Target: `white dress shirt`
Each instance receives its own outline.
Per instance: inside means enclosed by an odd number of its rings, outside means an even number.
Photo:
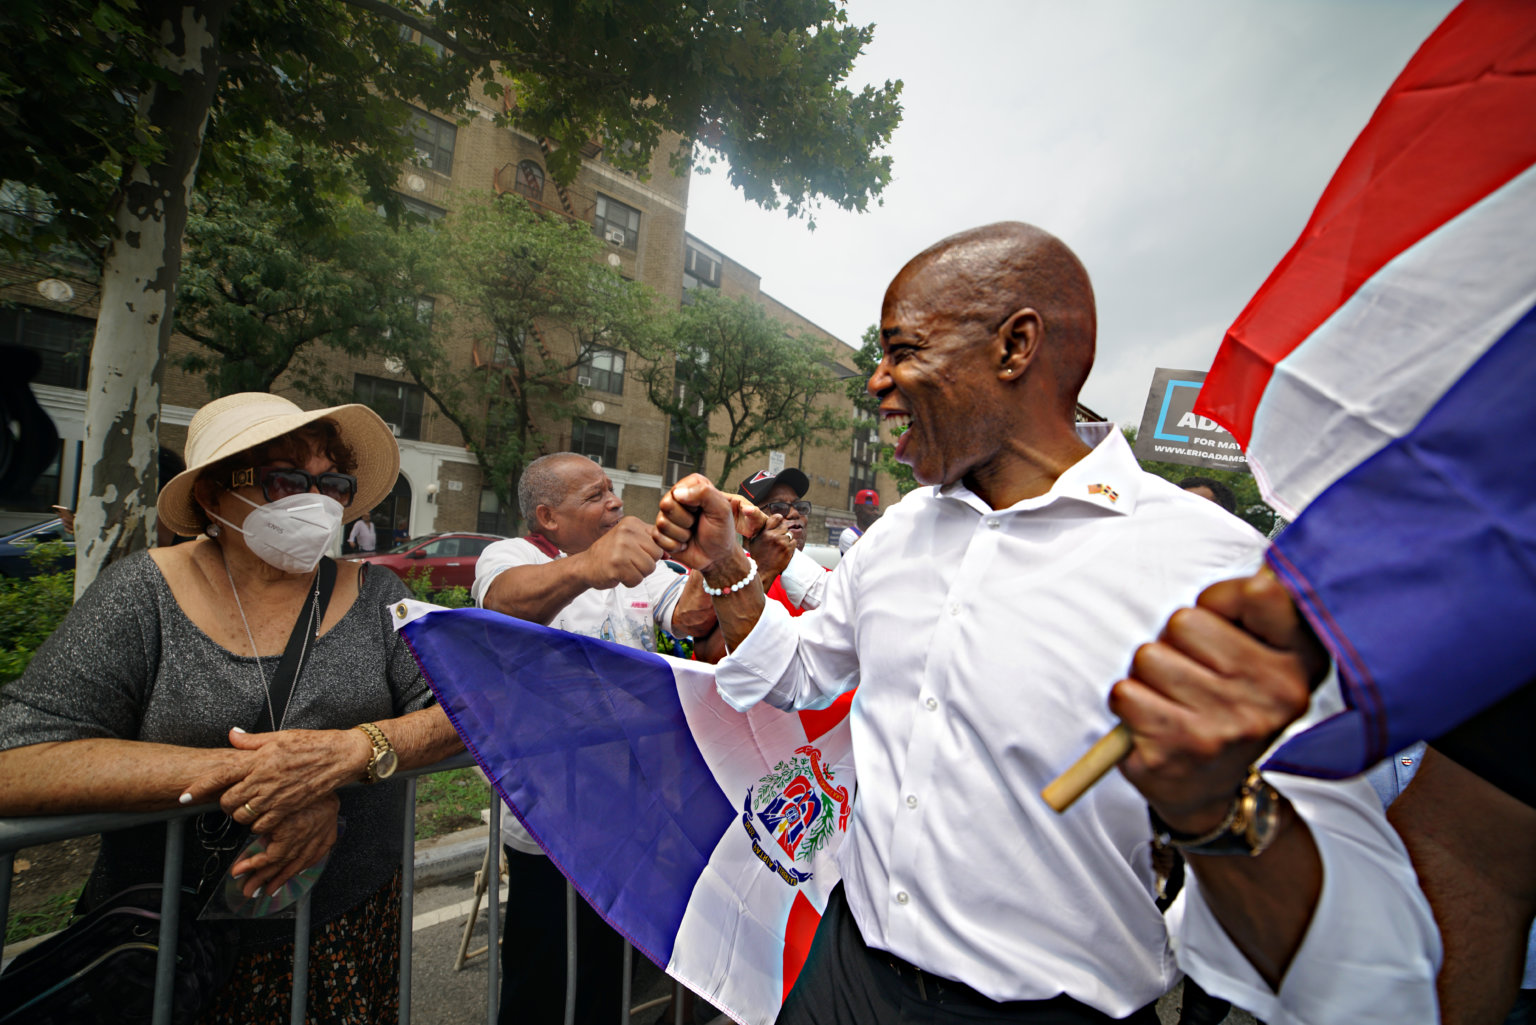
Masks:
[[[938,975],[958,979],[996,1000],[1047,999],[1061,992],[1118,1018],[1154,1000],[1177,980],[1181,962],[1210,992],[1228,997],[1269,1021],[1433,1021],[1438,935],[1403,850],[1365,783],[1336,784],[1283,776],[1273,780],[1312,826],[1324,863],[1326,883],[1312,926],[1276,998],[1223,933],[1191,883],[1166,920],[1155,907],[1147,804],[1119,772],[1110,774],[1064,815],[1050,810],[1038,792],[1114,724],[1105,700],[1140,644],[1156,637],[1171,611],[1215,581],[1253,572],[1266,544],[1246,523],[1138,468],[1121,434],[1113,432],[1042,495],[996,511],[962,486],[920,489],[906,496],[843,559],[820,610],[794,620],[771,602],[747,639],[716,668],[720,693],[738,709],[763,699],[781,707],[818,707],[858,685],[850,719],[860,783],[849,835],[838,856],[849,905],[865,941]],[[1364,978],[1342,977],[1358,965],[1371,966]]]
[[[805,611],[818,608],[825,599],[828,570],[801,550],[795,550],[789,563],[780,575],[779,580],[790,602]]]
[[[549,621],[549,627],[653,652],[656,648],[655,626],[672,633],[672,616],[687,577],[659,561],[651,573],[635,588],[622,585],[607,589],[591,589],[578,595]],[[484,607],[484,598],[492,580],[506,570],[517,566],[540,565],[554,561],[523,537],[494,542],[479,557],[472,595],[478,607]],[[541,849],[511,812],[505,808],[501,820],[503,842],[524,853],[543,854]]]

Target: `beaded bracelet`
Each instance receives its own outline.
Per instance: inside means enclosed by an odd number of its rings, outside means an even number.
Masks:
[[[711,596],[720,596],[736,592],[748,586],[758,575],[758,566],[750,554],[746,554],[749,567],[747,574],[739,581],[729,587],[721,588],[712,588],[707,582],[701,581],[704,592]]]

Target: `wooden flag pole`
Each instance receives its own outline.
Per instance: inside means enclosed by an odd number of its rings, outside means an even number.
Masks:
[[[1052,809],[1059,813],[1063,812],[1131,752],[1133,745],[1132,736],[1128,728],[1121,722],[1108,732],[1071,766],[1041,791],[1041,796]]]

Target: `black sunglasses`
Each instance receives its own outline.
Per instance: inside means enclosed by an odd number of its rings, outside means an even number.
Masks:
[[[808,517],[812,507],[810,502],[804,500],[792,502],[775,501],[762,506],[763,511],[771,515],[786,516],[792,508],[803,517]]]
[[[333,471],[313,475],[301,469],[292,467],[263,466],[238,470],[232,472],[230,487],[235,488],[245,486],[259,486],[265,499],[270,502],[295,495],[308,493],[312,488],[317,488],[321,494],[332,498],[344,507],[350,505],[356,493],[357,479],[352,475]]]

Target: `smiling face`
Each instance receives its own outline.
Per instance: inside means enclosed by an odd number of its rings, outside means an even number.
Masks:
[[[989,342],[991,336],[982,323],[943,312],[947,273],[931,263],[904,269],[887,290],[882,308],[881,329],[882,360],[867,384],[868,393],[880,400],[880,419],[898,429],[907,428],[896,443],[896,459],[912,467],[916,479],[923,484],[949,484],[986,466],[998,453],[1009,432],[1006,414],[1006,391],[1000,385]]]
[[[805,536],[806,518],[791,505],[801,498],[790,485],[777,482],[764,498],[763,505],[765,509],[769,504],[777,502],[789,503],[790,507],[783,513],[787,528],[798,549],[803,549],[805,545]]]
[[[623,506],[605,472],[594,462],[582,456],[561,460],[556,471],[567,487],[564,498],[554,505],[540,505],[537,509],[537,518],[542,531],[555,545],[568,554],[575,554],[586,550],[622,518]]]

